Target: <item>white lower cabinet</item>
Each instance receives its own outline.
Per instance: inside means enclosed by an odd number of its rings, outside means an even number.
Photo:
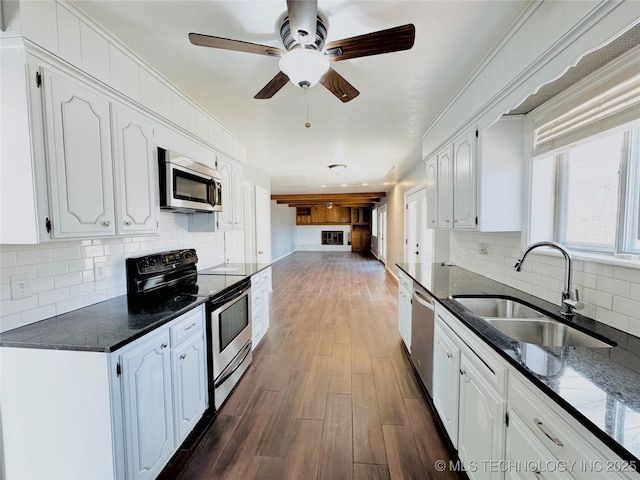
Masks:
[[[251,305],[252,315],[252,349],[256,348],[266,333],[268,329],[270,321],[270,296],[272,289],[272,269],[269,267],[264,270],[256,274],[251,277],[252,293],[252,301]]]
[[[458,451],[460,459],[466,467],[468,475],[472,479],[492,480],[502,478],[502,474],[498,464],[504,457],[505,420],[506,402],[490,385],[481,371],[481,360],[471,358],[472,353],[462,355],[460,365],[460,394],[458,444]]]
[[[173,453],[174,449],[172,385],[172,376],[168,329],[161,332],[151,334],[139,341],[136,346],[119,355],[122,371],[124,426],[126,447],[127,479],[153,479],[158,475]]]
[[[399,332],[407,350],[410,352],[411,340],[412,302],[412,297],[413,281],[400,270],[398,278],[398,326]]]
[[[121,366],[123,408],[126,468],[126,479],[152,479],[156,477],[200,419],[207,406],[207,385],[204,325],[204,305],[183,315],[177,319],[123,348],[118,354],[118,361]]]
[[[193,429],[206,409],[207,405],[206,362],[206,347],[200,336],[194,335],[188,340],[172,350],[172,377],[174,381],[174,390],[173,394],[175,423],[174,428],[176,443],[178,447]]]
[[[459,384],[458,379],[460,367],[460,349],[450,339],[446,331],[448,329],[439,318],[435,318],[434,347],[433,403],[445,427],[453,445],[457,449],[458,441]]]

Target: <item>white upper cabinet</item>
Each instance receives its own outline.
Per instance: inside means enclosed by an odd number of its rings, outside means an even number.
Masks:
[[[437,155],[437,226],[440,228],[451,228],[453,208],[453,200],[452,189],[453,185],[452,170],[452,147],[448,146]]]
[[[222,187],[222,211],[217,214],[217,226],[219,230],[243,229],[243,178],[241,168],[231,161],[223,157],[218,157],[217,162],[217,169],[221,175]]]
[[[217,161],[217,169],[221,176],[222,188],[222,211],[218,213],[218,228],[222,230],[230,229],[233,227],[232,196],[232,163],[219,157]]]
[[[454,142],[453,171],[453,228],[475,228],[476,208],[476,190],[475,185],[476,177],[474,173],[475,153],[475,131],[472,130]]]
[[[159,209],[158,198],[158,189],[154,151],[153,131],[151,127],[142,117],[135,114],[127,108],[113,104],[112,109],[113,141],[114,151],[114,162],[116,181],[116,233],[155,233],[157,229],[157,213]]]
[[[243,179],[242,170],[235,166],[232,168],[232,175],[233,179],[232,183],[233,205],[233,227],[239,229],[243,229]]]
[[[427,160],[426,165],[426,180],[427,202],[427,228],[437,228],[437,191],[437,155]]]
[[[109,236],[115,234],[115,224],[110,125],[109,101],[66,75],[44,70],[44,89],[48,168],[50,183],[51,212],[54,238],[64,238],[84,236]]]
[[[427,206],[427,224],[429,228],[475,229],[484,232],[521,231],[522,217],[522,174],[524,137],[523,136],[523,116],[507,116],[479,133],[475,128],[468,129],[426,162]]]

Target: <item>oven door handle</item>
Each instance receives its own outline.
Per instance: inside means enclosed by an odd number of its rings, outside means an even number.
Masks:
[[[223,295],[210,300],[211,310],[215,312],[223,309],[245,294],[251,288],[251,284],[249,282],[245,287],[240,290],[234,290]]]
[[[241,365],[249,354],[251,353],[252,343],[253,342],[249,341],[238,354],[235,358],[223,371],[218,378],[214,383],[214,387],[217,388],[221,386]]]

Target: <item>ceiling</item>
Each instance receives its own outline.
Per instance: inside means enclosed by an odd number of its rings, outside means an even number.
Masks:
[[[272,193],[282,194],[332,192],[386,191],[421,159],[421,136],[529,3],[525,1],[318,1],[318,7],[328,24],[327,42],[411,23],[416,27],[415,45],[411,50],[332,63],[333,68],[361,92],[357,98],[344,104],[319,84],[308,91],[310,128],[305,128],[306,116],[303,90],[289,83],[270,100],[254,100],[254,95],[279,71],[277,58],[194,46],[188,40],[188,33],[195,32],[283,48],[277,32],[286,11],[286,1],[148,1],[76,0],[77,5],[247,143],[249,163],[270,176]],[[347,168],[339,175],[332,174],[326,166],[336,163],[346,164]]]

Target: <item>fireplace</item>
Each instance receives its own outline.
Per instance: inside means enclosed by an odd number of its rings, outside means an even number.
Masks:
[[[321,245],[344,245],[344,231],[321,231]]]

